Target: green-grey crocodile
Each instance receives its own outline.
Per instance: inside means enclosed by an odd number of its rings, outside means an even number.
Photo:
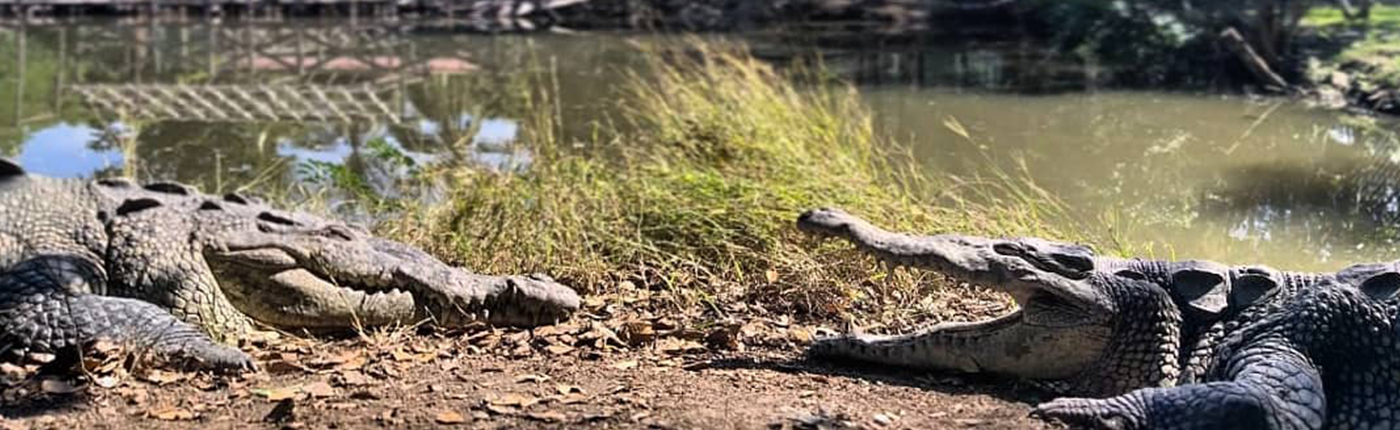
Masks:
[[[241,351],[228,345],[265,327],[292,330],[329,330],[426,321],[448,327],[479,321],[509,325],[538,325],[564,318],[579,307],[579,295],[543,275],[487,276],[452,267],[411,246],[373,236],[355,226],[305,213],[279,210],[238,193],[212,197],[179,183],[140,184],[127,179],[78,180],[49,178],[26,173],[18,164],[0,158],[0,359],[16,359],[31,353],[66,353],[102,338],[152,351],[155,357],[217,369],[249,369],[253,362]]]
[[[1227,266],[1205,261],[1159,261],[1100,257],[1084,246],[1031,238],[1001,240],[959,235],[919,236],[889,232],[837,209],[815,209],[800,215],[796,226],[809,233],[846,239],[885,263],[940,272],[954,279],[1010,293],[1021,309],[992,321],[942,324],[907,335],[845,335],[817,340],[808,351],[811,357],[842,358],[921,368],[990,373],[1034,380],[1068,397],[1038,405],[1035,414],[1081,427],[1123,429],[1400,429],[1400,316],[1400,265],[1389,263],[1355,265],[1335,273],[1316,274],[1284,272],[1261,266]]]

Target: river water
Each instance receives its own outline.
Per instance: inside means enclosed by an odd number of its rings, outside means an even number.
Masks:
[[[460,163],[507,172],[530,168],[531,151],[515,143],[533,113],[524,95],[533,90],[523,71],[549,69],[565,137],[585,147],[601,122],[616,121],[617,85],[642,57],[636,45],[677,37],[618,33],[467,34],[440,25],[308,22],[207,25],[103,22],[0,28],[0,155],[16,158],[30,171],[58,177],[126,176],[188,182],[210,191],[306,189],[346,171],[358,173],[366,187],[386,196],[402,192],[413,170],[436,163]],[[1120,89],[1111,76],[1134,65],[1101,64],[1013,38],[972,42],[943,35],[898,35],[810,29],[713,36],[748,46],[759,57],[781,65],[819,55],[828,69],[859,85],[881,132],[907,148],[927,170],[986,180],[994,170],[1025,178],[1066,204],[1072,214],[1115,229],[1114,235],[1129,241],[1158,243],[1154,257],[1213,259],[1297,269],[1331,270],[1353,262],[1400,259],[1400,137],[1396,121],[1341,114],[1286,100]]]

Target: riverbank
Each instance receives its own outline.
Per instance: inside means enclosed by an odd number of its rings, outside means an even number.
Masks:
[[[1302,38],[1305,42],[1306,76],[1321,103],[1331,107],[1352,107],[1389,114],[1400,114],[1400,6],[1375,4],[1367,18],[1360,20],[1347,20],[1339,9],[1323,7],[1313,8],[1302,22]]]
[[[624,117],[600,126],[592,142],[563,142],[548,91],[532,93],[526,111],[538,113],[526,127],[525,144],[537,154],[532,168],[518,175],[463,169],[448,172],[448,204],[420,209],[387,227],[396,237],[431,249],[452,261],[492,273],[544,271],[590,294],[609,294],[618,288],[635,287],[665,293],[674,310],[717,320],[736,309],[757,306],[772,312],[824,320],[853,319],[894,325],[948,312],[948,306],[934,298],[957,299],[935,275],[885,271],[842,244],[820,244],[800,235],[792,225],[799,212],[820,206],[840,206],[892,229],[927,233],[954,232],[1000,236],[1030,235],[1111,244],[1110,253],[1124,246],[1107,237],[1093,237],[1098,228],[1062,230],[1048,226],[1072,226],[1061,203],[1019,173],[989,170],[980,178],[925,173],[908,155],[887,149],[900,147],[877,136],[868,112],[853,88],[833,81],[797,88],[790,77],[741,52],[706,45],[692,51],[656,51],[646,72],[631,75],[619,100]],[[950,117],[945,125],[976,146],[975,138]],[[525,88],[551,88],[547,75]],[[795,80],[819,80],[817,72]],[[567,148],[585,146],[584,154]]]
[[[526,110],[538,113],[524,137],[537,156],[531,168],[518,174],[462,168],[425,168],[447,181],[450,196],[439,206],[395,205],[405,216],[387,222],[379,231],[420,245],[453,262],[487,273],[541,271],[561,279],[584,292],[584,309],[568,322],[530,330],[488,328],[368,330],[343,340],[286,338],[246,343],[264,372],[221,378],[148,369],[124,370],[119,360],[85,359],[85,372],[73,378],[35,375],[36,368],[5,367],[3,428],[241,427],[255,425],[289,428],[458,425],[480,428],[940,428],[1041,428],[1026,412],[1044,397],[1015,383],[825,365],[801,360],[802,349],[816,335],[845,330],[843,320],[883,332],[936,321],[982,319],[1010,311],[1008,302],[992,293],[948,284],[936,275],[883,270],[842,244],[821,245],[796,233],[791,222],[804,208],[841,205],[892,228],[912,231],[1044,236],[1112,243],[1106,238],[1048,228],[1048,219],[1062,215],[1060,204],[1012,172],[989,172],[985,179],[925,175],[879,140],[853,88],[834,82],[804,88],[742,51],[710,45],[684,51],[656,51],[647,73],[631,76],[619,101],[628,115],[601,129],[587,154],[575,152],[557,133],[550,72],[530,76]],[[1016,197],[993,199],[986,187],[1010,187]],[[951,118],[945,124],[969,140],[977,139]]]

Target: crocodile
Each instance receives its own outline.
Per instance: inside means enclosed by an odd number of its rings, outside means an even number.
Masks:
[[[544,275],[496,276],[477,274],[447,264],[412,246],[377,237],[355,225],[302,212],[279,210],[257,198],[235,193],[213,196],[174,181],[141,184],[126,178],[87,180],[52,178],[26,172],[18,163],[0,158],[0,358],[9,361],[32,359],[38,354],[68,355],[101,340],[118,343],[160,361],[202,369],[237,371],[256,368],[251,358],[233,345],[272,330],[309,333],[426,322],[446,327],[478,323],[530,326],[561,320],[579,307],[578,293]]]
[[[817,339],[806,351],[810,359],[862,361],[920,369],[991,374],[1031,381],[1062,397],[1037,405],[1032,414],[1085,429],[1311,429],[1400,428],[1400,354],[1394,354],[1400,335],[1400,262],[1357,264],[1333,273],[1285,272],[1262,266],[1229,266],[1208,261],[1167,261],[1105,257],[1082,245],[1035,238],[998,239],[952,234],[922,236],[887,231],[839,209],[823,208],[806,211],[796,220],[799,230],[820,237],[841,237],[876,259],[892,266],[939,272],[955,281],[1005,291],[1020,306],[1008,315],[981,322],[945,323],[903,335],[848,334]]]

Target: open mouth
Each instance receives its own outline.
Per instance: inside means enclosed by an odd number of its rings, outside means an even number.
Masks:
[[[1082,371],[1102,354],[1112,330],[1112,304],[1089,281],[1094,275],[1092,254],[1087,248],[1035,239],[1004,240],[958,235],[916,236],[889,232],[837,209],[817,209],[804,213],[797,221],[797,228],[816,237],[840,237],[888,266],[931,271],[945,275],[957,283],[975,284],[1010,295],[1019,308],[1001,317],[977,322],[939,324],[912,334],[883,336],[859,335],[832,339],[813,345],[813,354],[852,358],[908,366],[976,372],[998,372],[1045,379],[1062,379]]]

